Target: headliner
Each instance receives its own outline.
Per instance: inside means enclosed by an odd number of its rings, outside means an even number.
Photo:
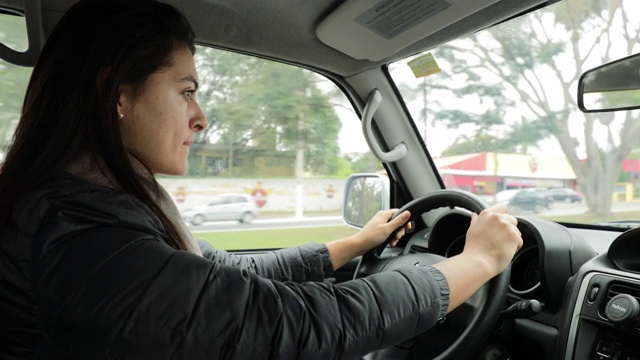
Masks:
[[[328,46],[320,41],[316,35],[315,29],[319,22],[340,5],[345,0],[162,0],[176,6],[188,17],[196,33],[198,42],[203,45],[209,45],[281,60],[318,69],[345,77],[398,60],[435,47],[451,40],[482,29],[532,9],[552,3],[559,0],[501,0],[408,46],[377,61],[358,60]],[[43,24],[44,34],[48,33],[62,14],[75,0],[41,0],[43,4]],[[22,0],[0,0],[0,6],[17,11],[22,12]],[[379,1],[371,1],[372,6]],[[28,62],[35,61],[32,57]]]

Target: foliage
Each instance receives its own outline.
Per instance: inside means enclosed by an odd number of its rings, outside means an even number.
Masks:
[[[489,152],[516,152],[515,147],[509,145],[505,139],[497,138],[488,134],[478,134],[478,135],[471,137],[464,135],[457,138],[454,143],[442,152],[442,156],[452,156],[472,153]]]
[[[339,148],[337,141],[341,123],[332,106],[331,97],[320,88],[318,75],[301,68],[214,49],[201,48],[196,59],[202,81],[206,85],[200,90],[199,99],[209,123],[209,128],[197,138],[200,144],[216,144],[234,149],[232,156],[242,156],[250,161],[258,157],[280,159],[291,165],[302,152],[304,159],[304,171],[317,175],[333,175],[339,170],[338,161]]]
[[[618,172],[606,172],[599,157],[603,146],[596,141],[607,129],[603,129],[606,115],[583,114],[577,110],[575,87],[583,71],[637,51],[640,46],[640,23],[627,19],[633,1],[609,1],[567,0],[540,11],[530,13],[512,22],[506,22],[440,47],[433,52],[444,71],[412,88],[413,94],[428,91],[432,124],[443,124],[452,129],[463,128],[479,136],[459,138],[445,153],[454,154],[469,150],[478,151],[515,150],[523,153],[544,139],[555,139],[575,171],[580,190],[584,193],[591,211],[602,214],[610,205],[611,191]],[[640,137],[640,123],[638,113],[628,112],[615,117],[618,143],[608,154],[613,169],[620,169],[623,161]]]
[[[355,173],[368,173],[377,172],[382,170],[382,166],[377,158],[371,153],[367,152],[368,153],[361,153],[347,154],[346,157],[351,164],[352,172]]]

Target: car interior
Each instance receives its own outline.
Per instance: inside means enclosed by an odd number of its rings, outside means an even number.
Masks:
[[[340,217],[350,227],[361,228],[375,211],[389,208],[410,209],[414,229],[406,234],[396,248],[381,246],[343,266],[329,281],[339,283],[404,266],[422,266],[462,252],[472,213],[488,208],[492,191],[453,185],[446,179],[473,171],[467,168],[446,172],[438,164],[443,152],[439,140],[455,141],[452,131],[466,131],[467,140],[479,139],[490,126],[470,127],[454,119],[473,119],[510,106],[518,111],[496,113],[517,123],[528,116],[540,124],[559,113],[588,111],[584,126],[530,127],[527,132],[574,141],[598,166],[622,164],[625,155],[609,161],[605,151],[618,143],[629,154],[639,146],[640,118],[634,111],[640,104],[634,84],[611,82],[613,70],[640,73],[640,65],[603,67],[600,74],[587,71],[640,51],[640,22],[635,15],[640,10],[634,0],[613,1],[543,0],[334,0],[314,1],[292,0],[165,0],[185,14],[194,28],[199,46],[304,69],[326,80],[344,99],[340,105],[352,113],[352,126],[344,136],[347,142],[362,142],[380,171],[354,171],[336,197],[325,201],[338,201],[342,207]],[[601,202],[582,167],[589,163],[565,150],[576,175],[573,179],[557,176],[558,185],[535,184],[542,187],[579,187],[586,198],[582,203],[557,203],[539,213],[520,213],[516,215],[524,244],[514,257],[510,268],[490,281],[470,299],[427,332],[404,343],[368,354],[369,359],[640,359],[640,229],[633,227],[633,217],[618,224],[607,209],[606,217],[578,222],[561,218],[563,208],[597,209]],[[548,25],[556,19],[590,26],[594,13],[613,14],[607,26],[623,25],[609,38],[603,35],[596,43],[616,50],[609,58],[596,45],[583,51],[594,56],[582,69],[569,62],[575,75],[564,88],[550,80],[531,85],[538,98],[560,96],[543,94],[551,87],[570,98],[571,106],[548,108],[512,105],[513,98],[527,91],[519,83],[499,94],[477,84],[493,84],[495,79],[479,71],[474,77],[461,71],[474,69],[478,63],[457,64],[462,84],[445,93],[434,73],[451,71],[454,58],[481,48],[487,51],[485,59],[494,59],[491,70],[509,80],[517,71],[493,57],[495,38],[519,51],[525,32],[521,19],[538,18],[534,31],[542,37],[561,36],[565,42],[571,37],[567,28]],[[32,68],[46,37],[61,16],[77,0],[0,0],[0,15],[24,19],[26,46],[18,50],[9,45],[0,25],[0,71],[8,65]],[[592,126],[603,135],[594,156],[579,138]],[[411,92],[399,79],[408,76],[435,89],[429,93]],[[632,92],[621,105],[605,106],[601,100],[619,89]],[[536,51],[558,52],[547,61],[562,59],[561,50],[572,45],[558,41]],[[288,245],[282,244],[242,249],[228,248],[240,254],[257,253]],[[616,186],[610,182],[604,206],[632,206],[633,201],[609,201]],[[201,82],[216,81],[214,70],[200,68]],[[542,60],[516,54],[519,63],[539,64]],[[636,45],[616,45],[615,36],[634,39]],[[495,170],[482,175],[488,183],[498,176],[497,164]],[[355,213],[364,204],[374,204],[367,214]],[[425,118],[411,108],[424,103]],[[375,193],[360,191],[367,182],[375,187]],[[600,113],[612,114],[607,122],[597,119]],[[523,69],[523,81],[536,82]],[[468,42],[469,49],[453,44],[459,40]],[[5,126],[6,116],[0,114],[0,131]],[[621,172],[608,178],[614,182],[625,174]],[[447,107],[451,111],[435,114],[436,109]],[[564,77],[549,70],[545,75]],[[563,115],[579,122],[577,115]],[[4,113],[2,99],[0,95],[0,113]],[[502,150],[486,149],[493,154]]]

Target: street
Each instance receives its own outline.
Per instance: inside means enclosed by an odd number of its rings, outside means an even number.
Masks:
[[[189,227],[194,233],[203,232],[230,231],[240,231],[285,228],[317,227],[326,226],[337,226],[344,225],[341,216],[319,216],[317,217],[305,217],[297,218],[293,217],[283,218],[256,219],[250,224],[242,224],[232,221],[208,222],[198,226],[189,225]],[[587,211],[587,206],[583,203],[573,203],[555,202],[551,209],[545,209],[539,214],[546,216],[557,216],[579,214]],[[612,207],[612,212],[618,212],[640,210],[640,203],[636,202],[615,202]],[[530,212],[517,212],[513,215],[528,215],[533,214]]]
[[[345,225],[341,216],[325,216],[323,217],[303,217],[299,218],[291,217],[287,218],[255,219],[251,224],[242,224],[232,221],[208,222],[198,226],[188,225],[193,233],[204,232],[229,231],[239,231],[288,228],[313,227]]]

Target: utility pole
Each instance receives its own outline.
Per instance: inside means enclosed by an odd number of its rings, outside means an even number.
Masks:
[[[303,181],[304,167],[304,115],[301,113],[298,117],[296,126],[297,128],[296,151],[295,171],[296,185],[296,196],[295,217],[300,218],[304,217],[303,186],[302,179]]]

